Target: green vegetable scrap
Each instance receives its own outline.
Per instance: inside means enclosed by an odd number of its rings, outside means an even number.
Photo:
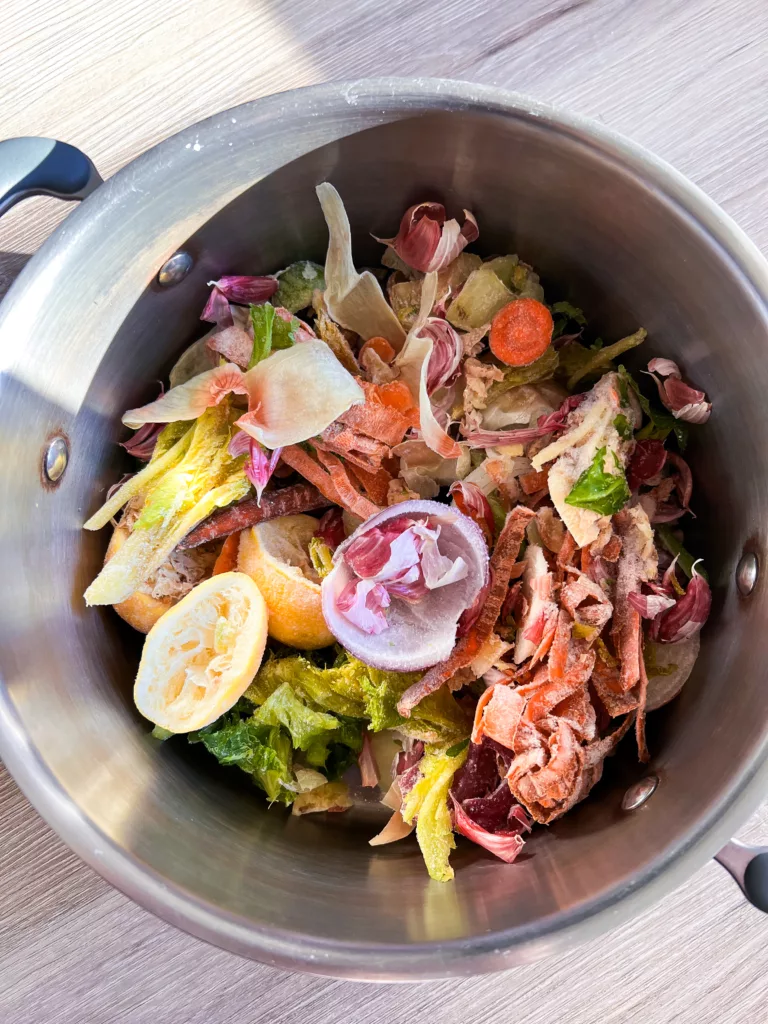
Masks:
[[[295,341],[295,330],[301,327],[301,323],[295,316],[289,321],[277,315],[275,306],[268,302],[260,304],[250,306],[250,313],[254,336],[253,348],[248,367],[250,369],[269,356],[273,350],[291,348]]]
[[[315,571],[321,579],[328,575],[333,568],[332,553],[331,549],[320,537],[313,537],[310,542],[308,551],[311,562]]]
[[[670,413],[658,409],[644,396],[636,380],[622,364],[618,368],[620,394],[623,405],[628,405],[628,390],[630,386],[635,393],[642,410],[649,420],[636,434],[637,440],[652,439],[665,440],[670,433],[674,433],[681,453],[685,451],[688,439],[688,426],[683,422],[674,418]]]
[[[416,834],[430,877],[437,881],[449,881],[455,876],[449,862],[450,852],[456,847],[448,803],[448,795],[455,773],[463,764],[467,755],[467,747],[454,755],[429,747],[419,765],[420,778],[404,798],[402,816],[408,824],[416,818]]]
[[[495,400],[513,388],[526,384],[530,384],[551,378],[559,366],[559,354],[551,345],[538,359],[524,367],[503,367],[504,379],[493,383],[488,391],[486,403],[490,404]]]
[[[645,329],[641,328],[633,334],[612,344],[596,350],[587,349],[575,342],[565,346],[561,351],[561,365],[566,366],[566,359],[576,357],[581,364],[574,367],[567,381],[567,386],[570,391],[584,378],[594,374],[602,374],[611,368],[612,359],[641,344],[647,336]]]
[[[292,803],[296,795],[294,777],[292,769],[293,755],[290,738],[280,727],[259,723],[248,712],[253,709],[242,699],[237,705],[211,725],[188,735],[189,743],[201,743],[222,765],[234,765],[253,777],[254,782],[265,792],[270,802]]]
[[[618,414],[614,419],[613,424],[619,435],[624,440],[630,440],[633,436],[633,429],[627,417],[623,414]]]
[[[244,497],[250,491],[250,483],[244,473],[245,457],[232,458],[228,451],[233,423],[240,411],[231,409],[229,399],[206,410],[186,433],[162,455],[129,481],[85,526],[90,529],[98,529],[113,516],[126,501],[138,494],[144,495],[144,503],[130,535],[123,545],[107,563],[85,593],[87,604],[116,604],[126,599],[163,564],[182,538],[215,509]]]
[[[607,448],[602,446],[597,452],[590,466],[581,475],[565,500],[570,505],[591,510],[601,515],[612,515],[619,511],[630,499],[631,493],[617,456],[611,452],[617,471],[616,473],[607,472],[605,467]]]
[[[420,673],[401,673],[380,671],[344,654],[333,667],[321,668],[305,657],[299,655],[282,658],[272,658],[264,663],[245,695],[256,704],[262,704],[282,683],[289,682],[296,693],[321,709],[349,718],[367,720],[374,733],[389,728],[398,728],[407,735],[430,742],[455,742],[469,734],[469,722],[449,691],[442,689],[424,699],[413,711],[409,719],[402,718],[396,711],[397,702],[408,687],[418,680]]]
[[[301,261],[292,264],[277,274],[278,284],[278,289],[273,298],[274,305],[282,307],[295,314],[311,305],[315,290],[324,291],[325,287],[324,268],[311,261]]]
[[[577,325],[582,328],[586,326],[587,321],[582,310],[566,301],[561,301],[553,304],[550,309],[554,319],[553,339],[559,338],[565,331],[566,326],[570,323]]]
[[[700,564],[700,560],[695,559],[683,546],[682,541],[678,539],[670,526],[665,524],[659,524],[654,527],[658,539],[663,545],[667,551],[678,559],[677,564],[690,579],[693,575],[693,566],[696,565],[696,572],[708,581],[708,575]]]

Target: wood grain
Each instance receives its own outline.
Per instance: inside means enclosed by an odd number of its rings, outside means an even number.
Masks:
[[[526,92],[594,117],[656,151],[701,185],[768,251],[768,7],[763,0],[521,0],[511,3],[454,0],[324,0],[229,0],[225,4],[199,0],[36,0],[4,0],[0,44],[0,135],[51,134],[84,148],[106,177],[151,145],[204,116],[260,95],[320,81],[378,74],[427,75],[470,79]],[[226,1024],[369,1021],[412,1022],[416,1005],[429,1005],[429,1018],[443,1024],[516,1020],[532,1024],[724,1024],[756,1024],[765,1020],[767,919],[749,907],[724,871],[712,863],[641,919],[569,955],[497,976],[416,986],[376,987],[279,973],[206,946],[153,918],[111,888],[76,859],[37,817],[5,773],[0,775],[0,1020],[4,1024],[101,1024],[125,1020],[135,1024]],[[41,198],[18,206],[0,222],[0,290],[68,211],[65,205]],[[768,806],[744,829],[744,838],[766,842]]]

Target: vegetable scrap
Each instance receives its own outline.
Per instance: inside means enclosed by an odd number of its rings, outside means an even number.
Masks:
[[[535,270],[513,253],[486,259],[466,249],[481,237],[475,216],[429,199],[409,207],[383,250],[381,270],[355,268],[350,220],[337,189],[325,182],[316,189],[330,235],[325,266],[304,259],[260,277],[224,273],[214,280],[200,319],[213,326],[181,354],[159,396],[122,416],[134,436],[120,442],[136,468],[113,486],[84,528],[115,527],[103,567],[84,594],[87,604],[109,604],[146,638],[134,694],[157,739],[188,743],[247,774],[266,798],[297,815],[346,812],[363,790],[378,792],[389,817],[369,843],[376,849],[414,834],[431,878],[447,883],[457,834],[510,865],[536,828],[549,825],[589,795],[619,743],[632,731],[640,761],[650,758],[646,716],[676,697],[693,671],[713,597],[702,562],[688,550],[681,526],[695,518],[694,479],[685,446],[712,414],[712,404],[672,359],[654,358],[646,364],[655,395],[618,360],[647,341],[644,328],[609,344],[592,336],[585,312],[566,300],[550,301]]]

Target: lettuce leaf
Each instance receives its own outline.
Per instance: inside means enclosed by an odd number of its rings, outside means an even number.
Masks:
[[[437,881],[449,881],[455,876],[449,862],[450,852],[456,847],[448,803],[448,795],[455,773],[466,760],[468,747],[454,755],[429,747],[420,763],[420,778],[404,798],[402,809],[403,819],[410,824],[416,817],[416,834],[430,877]]]
[[[313,710],[304,702],[298,698],[288,683],[282,683],[252,715],[255,722],[271,726],[283,725],[290,735],[294,748],[306,751],[319,740],[327,742],[330,733],[334,733],[338,728],[339,722],[333,715]]]
[[[389,728],[398,728],[407,735],[430,742],[454,742],[469,734],[469,723],[450,692],[442,689],[424,699],[414,710],[410,719],[402,718],[396,711],[396,703],[408,687],[420,677],[420,673],[381,672],[345,654],[335,665],[323,669],[302,655],[271,659],[263,664],[245,695],[256,704],[263,704],[278,687],[287,682],[300,697],[311,702],[318,708],[347,718],[368,720],[374,733]]]
[[[341,665],[325,668],[319,667],[305,656],[297,656],[269,659],[263,663],[253,682],[246,692],[246,697],[258,705],[262,705],[274,691],[285,682],[289,683],[297,694],[311,701],[321,709],[351,718],[363,718],[365,714],[365,703],[357,677],[357,667],[347,660]]]
[[[277,274],[279,286],[273,298],[275,306],[281,306],[293,314],[311,306],[314,290],[324,291],[325,287],[324,269],[313,261],[301,261],[290,265]]]
[[[253,347],[248,369],[252,368],[270,355],[272,351],[291,348],[295,341],[295,329],[301,326],[300,321],[294,317],[290,322],[277,315],[275,307],[268,302],[250,306],[250,314],[254,337]]]
[[[597,452],[590,466],[581,475],[564,501],[575,507],[588,509],[602,515],[612,515],[619,511],[630,499],[631,493],[617,456],[611,451],[617,472],[611,473],[605,470],[607,447],[602,447]]]
[[[292,751],[290,739],[279,726],[272,726],[256,722],[252,716],[241,718],[239,709],[244,702],[240,702],[232,710],[204,729],[188,734],[189,743],[201,743],[222,765],[235,765],[252,777],[257,786],[265,792],[270,802],[293,803],[295,782],[292,770]]]
[[[443,688],[427,696],[413,710],[410,718],[406,719],[399,715],[395,706],[406,689],[420,678],[422,673],[407,673],[385,672],[359,663],[361,668],[360,683],[365,698],[365,712],[370,724],[371,731],[378,732],[387,729],[397,729],[409,736],[429,742],[454,742],[469,735],[470,724],[449,691]]]
[[[141,473],[152,471],[145,479],[139,491],[147,496],[132,532],[123,545],[107,563],[85,593],[87,604],[116,604],[126,599],[164,562],[182,538],[213,510],[244,497],[250,491],[250,483],[244,472],[245,455],[234,458],[228,452],[232,423],[238,414],[226,399],[219,404],[206,410],[180,440]],[[95,519],[100,522],[104,509],[110,509],[113,503],[109,503],[87,524],[91,529]]]

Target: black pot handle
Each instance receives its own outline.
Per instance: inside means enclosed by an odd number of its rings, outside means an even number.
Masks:
[[[0,142],[0,216],[17,202],[34,195],[45,195],[66,200],[82,200],[103,182],[90,159],[78,149],[66,143],[41,137],[19,137]]]
[[[747,845],[733,839],[717,854],[715,859],[728,870],[739,886],[749,902],[758,909],[768,913],[768,847],[760,847]]]

